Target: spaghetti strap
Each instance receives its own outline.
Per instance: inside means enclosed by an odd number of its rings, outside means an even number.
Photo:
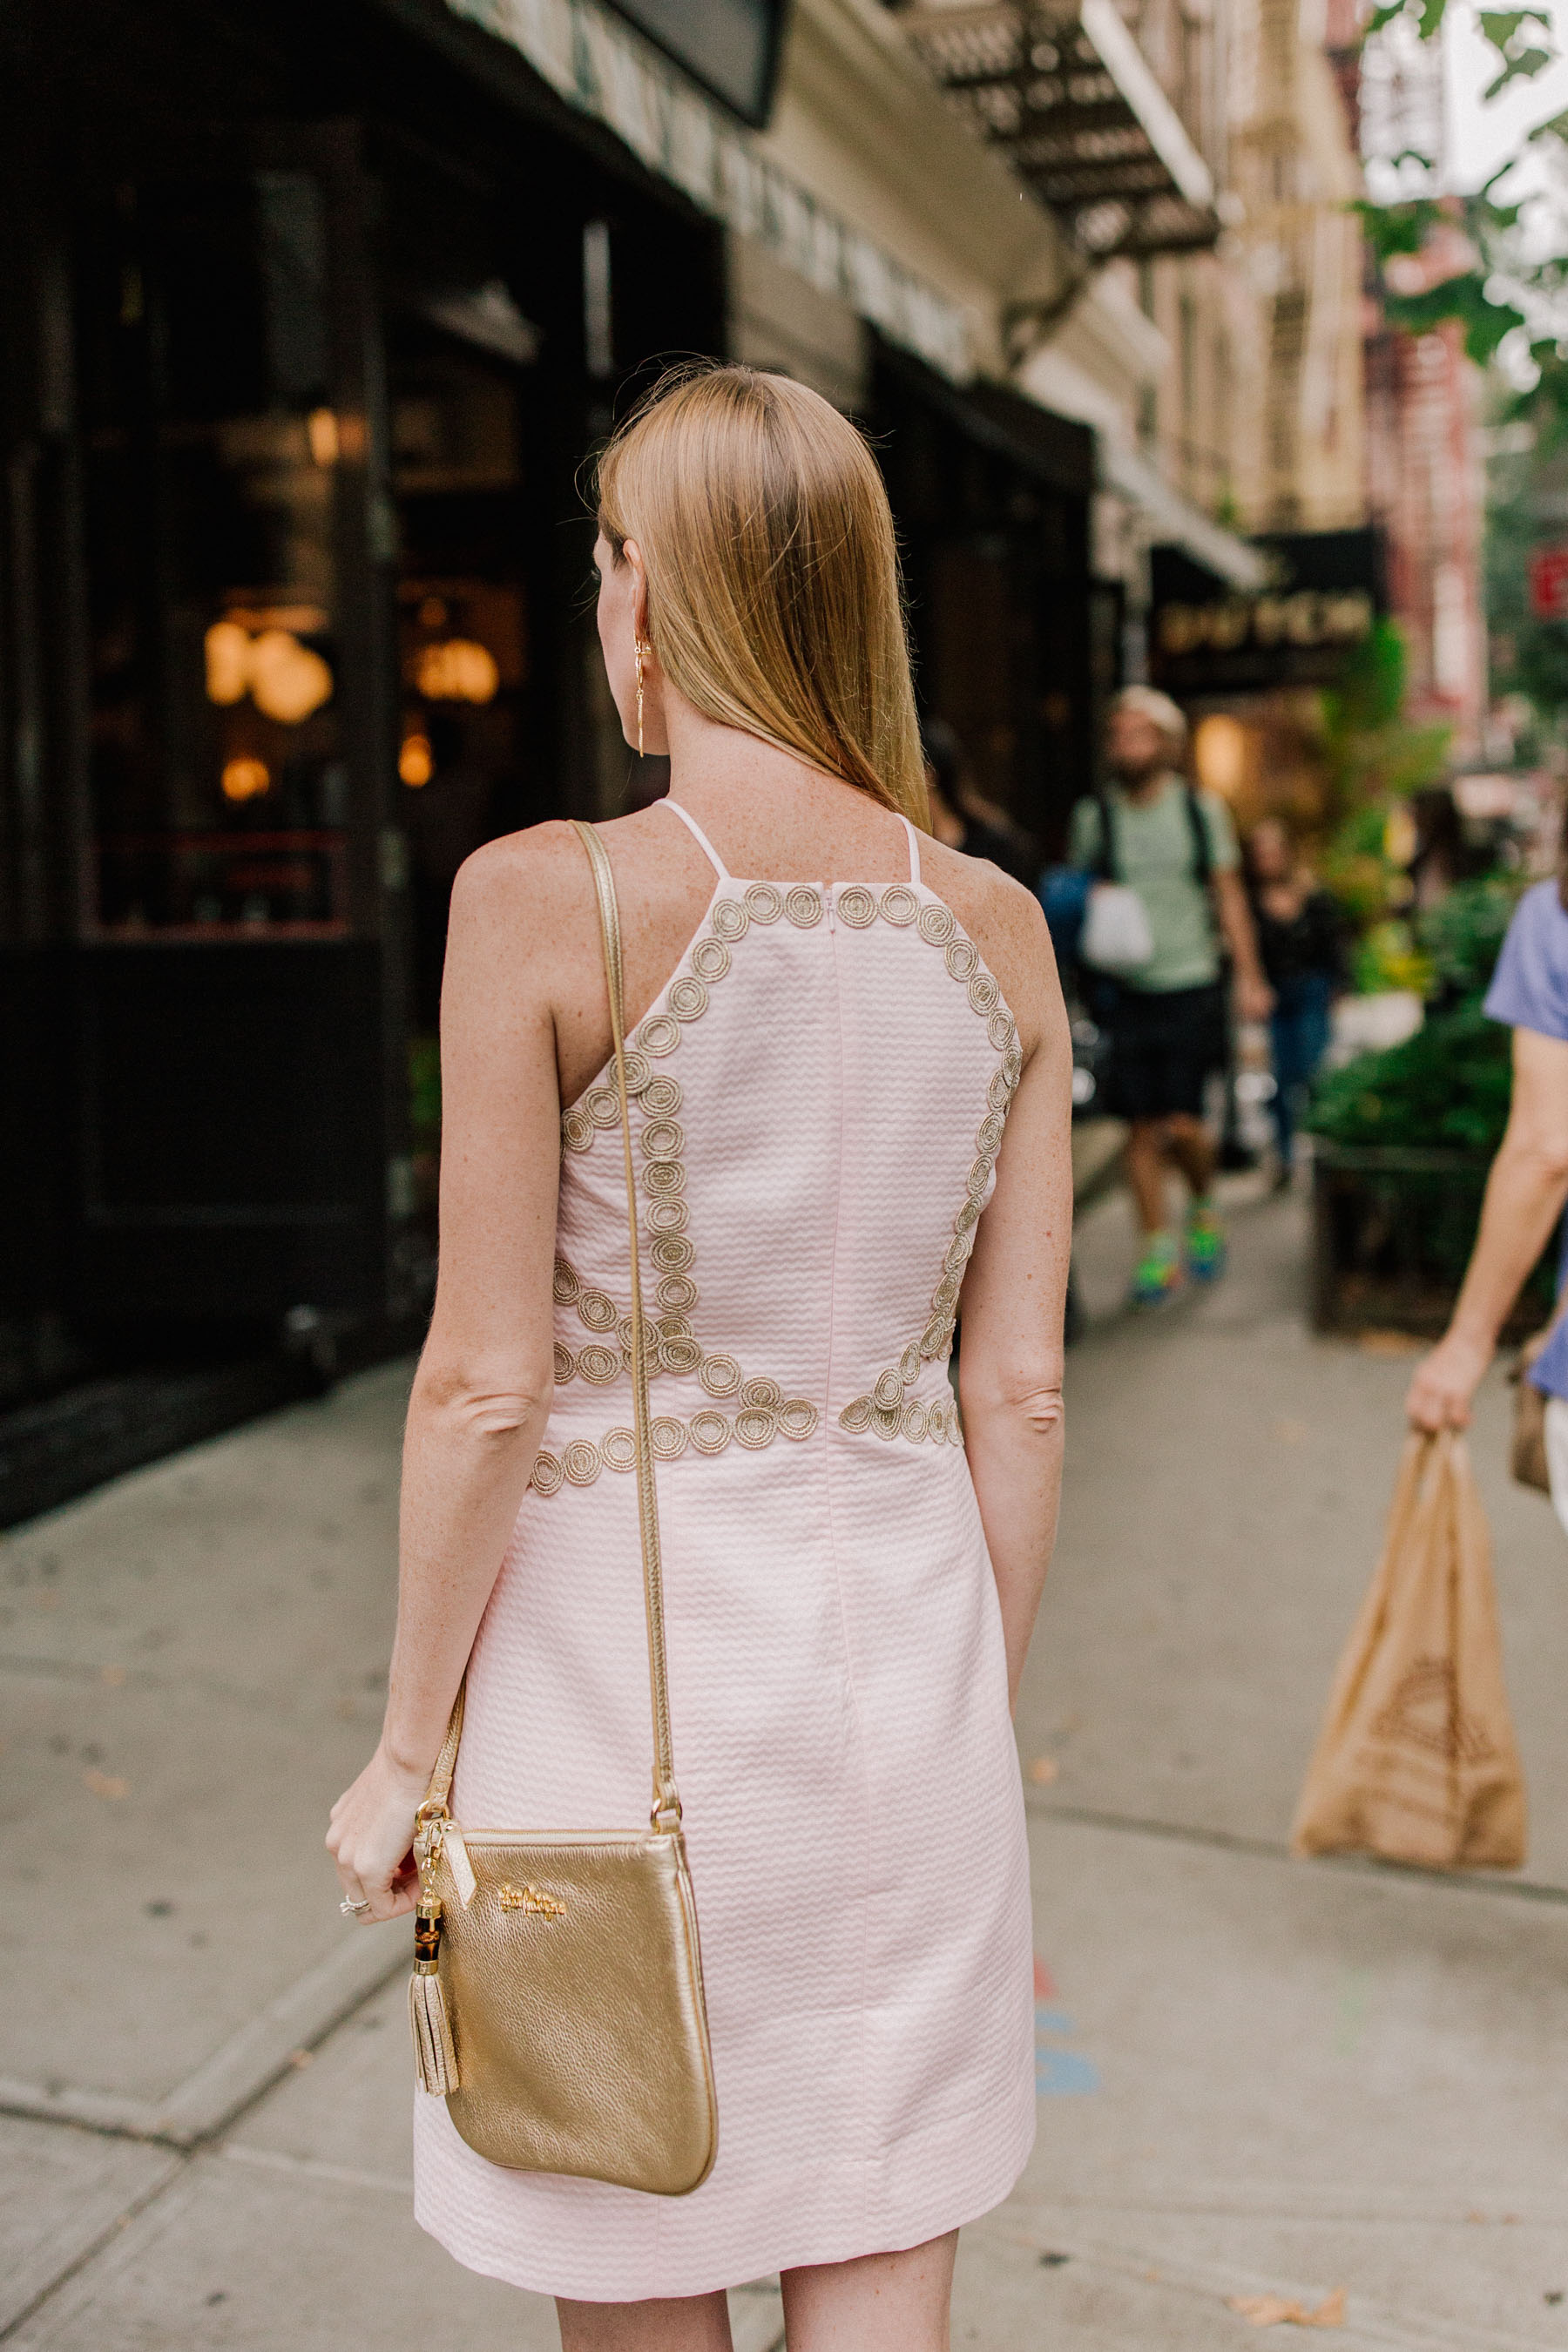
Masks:
[[[723,881],[731,878],[727,868],[699,823],[685,807],[667,795],[661,803],[684,823],[712,866],[719,880]]]
[[[917,885],[921,884],[922,879],[920,861],[919,836],[917,830],[910,820],[900,813],[900,821],[903,824],[909,840],[910,882]]]

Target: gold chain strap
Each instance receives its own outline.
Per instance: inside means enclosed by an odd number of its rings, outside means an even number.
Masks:
[[[622,947],[617,902],[610,862],[594,826],[572,820],[589,860],[595,888],[609,1005],[624,1157],[630,1244],[631,1363],[637,1483],[654,1738],[652,1827],[665,1834],[680,1827],[681,1807],[673,1772],[667,1673],[661,1555],[652,1444],[640,1274],[640,1239],[626,1067]],[[460,1685],[439,1757],[416,1819],[422,1823],[445,1813],[462,1731],[465,1688]]]

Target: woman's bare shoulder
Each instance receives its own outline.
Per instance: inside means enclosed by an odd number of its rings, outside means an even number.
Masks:
[[[581,895],[574,886],[588,874],[583,847],[571,824],[564,820],[552,820],[489,840],[468,856],[458,870],[453,891],[453,915],[514,908],[522,901],[539,902],[566,892]]]
[[[473,853],[459,870],[453,894],[447,962],[447,984],[458,971],[459,995],[476,1021],[511,1020],[510,1009],[529,1005],[552,1022],[558,1041],[560,1078],[566,1101],[602,1066],[610,1045],[595,887],[583,843],[569,821],[551,821],[495,839]],[[698,922],[710,887],[710,870],[673,827],[644,810],[595,826],[609,853],[622,919],[627,1023],[638,1021],[669,974]]]
[[[564,894],[574,900],[581,898],[590,877],[584,845],[572,821],[552,819],[491,840],[471,853],[459,870],[454,894],[482,907],[493,899],[538,898]],[[665,866],[679,871],[681,842],[671,840],[669,828],[653,821],[653,812],[645,810],[595,823],[594,828],[610,852],[612,863],[641,877],[645,869]]]
[[[1054,952],[1041,907],[1035,895],[988,861],[977,859],[930,839],[922,838],[920,851],[922,879],[944,899],[975,943],[1016,1017],[1026,1054],[1033,1050],[1059,996]]]

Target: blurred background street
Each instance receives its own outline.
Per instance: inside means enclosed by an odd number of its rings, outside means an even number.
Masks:
[[[1458,1876],[1287,1857],[1290,1818],[1335,1663],[1376,1557],[1414,1358],[1448,1319],[1510,1105],[1509,1034],[1480,1005],[1521,895],[1558,870],[1568,756],[1568,35],[1563,10],[1273,0],[16,0],[0,15],[0,2341],[51,2348],[554,2343],[550,2308],[456,2269],[409,2221],[404,1937],[342,1925],[321,1825],[376,1736],[392,1624],[400,1417],[434,1289],[441,1094],[437,1013],[451,881],[475,847],[545,817],[611,817],[668,789],[667,763],[628,754],[598,665],[581,464],[669,359],[705,353],[791,372],[867,428],[898,524],[937,834],[1084,910],[1091,877],[1074,814],[1115,779],[1107,721],[1129,686],[1173,698],[1152,795],[1194,787],[1173,851],[1205,930],[1215,842],[1237,837],[1276,1013],[1227,1020],[1202,1116],[1221,1168],[1206,1286],[1181,1279],[1194,1243],[1134,1216],[1110,1014],[1070,927],[1056,934],[1074,1025],[1077,1221],[1063,1535],[1018,1719],[1036,1874],[1040,2143],[1015,2199],[963,2241],[956,2343],[1199,2352],[1309,2320],[1354,2344],[1495,2351],[1568,2343],[1562,2028],[1568,1911],[1568,1555],[1548,1501],[1509,1483],[1503,1371],[1484,1383],[1474,1435],[1532,1822],[1521,1872]],[[774,2286],[735,2294],[741,2352],[779,2342]],[[1550,1248],[1507,1328],[1522,1339],[1551,1309]]]

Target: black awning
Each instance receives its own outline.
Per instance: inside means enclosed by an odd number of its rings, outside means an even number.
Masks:
[[[980,380],[957,387],[909,353],[876,337],[877,364],[904,383],[972,441],[1005,458],[1047,488],[1073,497],[1089,498],[1096,487],[1094,433],[1089,426],[1050,412],[1005,386]]]

